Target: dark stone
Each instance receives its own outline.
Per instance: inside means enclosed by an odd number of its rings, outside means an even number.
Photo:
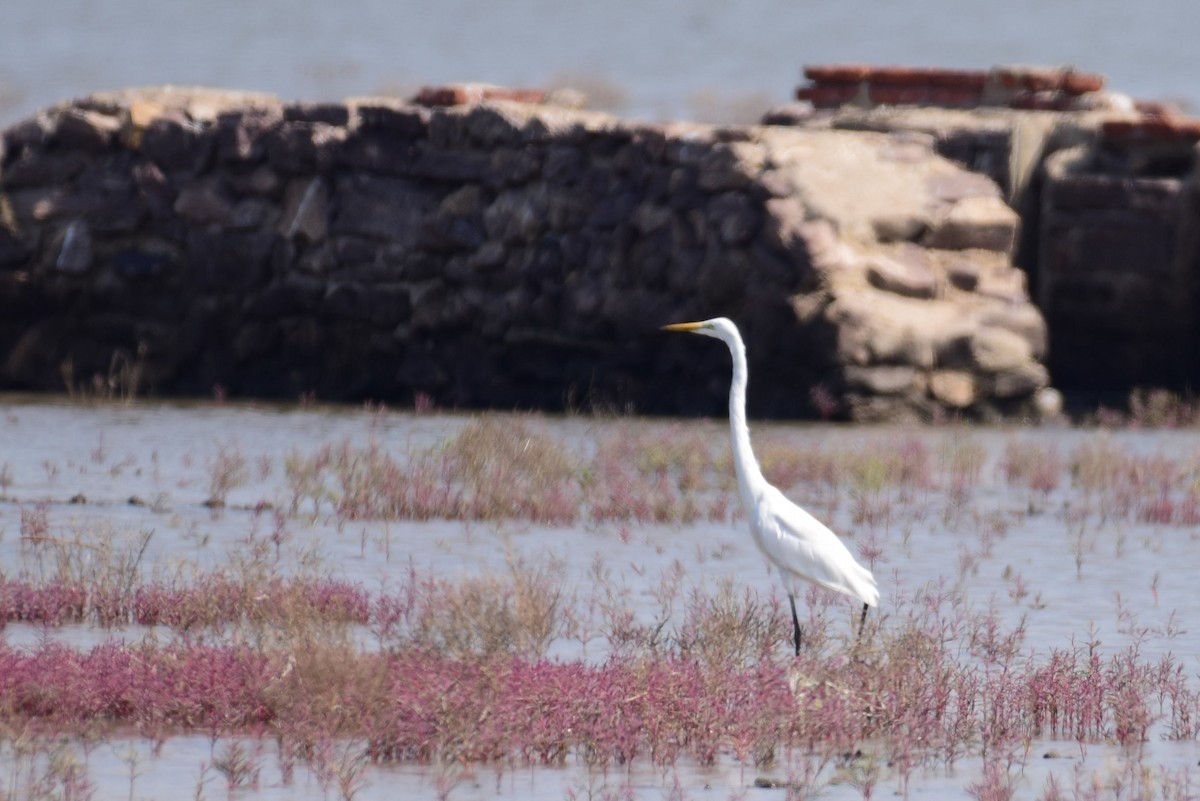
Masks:
[[[376,261],[380,251],[380,244],[374,240],[351,236],[341,236],[333,242],[333,253],[338,263],[342,265]]]
[[[51,124],[45,113],[39,113],[33,116],[9,126],[0,137],[0,152],[4,156],[0,161],[5,166],[12,161],[23,155],[28,151],[38,151],[43,149],[48,139]]]
[[[456,250],[460,249],[475,250],[484,245],[487,238],[480,224],[471,219],[455,216],[435,216],[427,219],[421,237],[421,244],[434,250]]]
[[[216,130],[217,152],[219,159],[224,162],[257,162],[266,158],[267,154],[268,137],[282,121],[282,111],[276,108],[261,108],[220,114],[217,119]]]
[[[662,292],[636,289],[618,297],[610,294],[606,297],[603,313],[612,326],[614,334],[618,337],[642,337],[654,331],[668,319],[671,311],[677,301]]]
[[[343,283],[330,286],[326,292],[321,304],[321,310],[326,316],[366,321],[379,328],[390,331],[410,317],[411,305],[407,286],[398,284],[367,286],[359,284]]]
[[[534,122],[517,114],[513,114],[506,106],[482,104],[472,107],[463,120],[464,132],[472,143],[486,148],[519,143],[526,139],[526,131]]]
[[[327,240],[314,246],[300,250],[293,240],[283,238],[278,241],[275,250],[276,273],[283,273],[293,270],[302,273],[320,275],[334,271],[339,266],[332,246]]]
[[[285,105],[283,109],[283,121],[288,122],[321,123],[336,126],[345,126],[349,121],[349,110],[345,104],[337,103],[302,102]]]
[[[425,137],[429,124],[430,112],[427,108],[419,106],[394,107],[367,103],[357,107],[358,129],[365,132],[380,132],[389,135],[389,139],[396,137],[407,139],[415,139]]]
[[[133,182],[142,203],[152,216],[159,218],[173,217],[175,200],[177,195],[173,187],[161,169],[153,163],[145,162],[134,166],[131,173]]]
[[[521,242],[529,243],[536,240],[545,230],[546,220],[544,196],[534,191],[517,189],[503,191],[484,212],[483,220],[489,239],[497,239],[508,243]]]
[[[542,172],[544,160],[544,148],[537,146],[526,146],[516,150],[499,148],[492,151],[488,171],[483,181],[491,188],[499,188],[524,184],[536,178]]]
[[[90,206],[87,217],[96,233],[104,234],[133,233],[140,227],[146,215],[146,211],[133,190],[127,191],[86,193],[82,192],[77,195],[80,201]]]
[[[331,203],[333,208],[330,230],[333,235],[358,235],[393,241],[406,248],[414,247],[420,236],[426,216],[435,211],[437,199],[433,193],[417,183],[403,179],[363,175],[352,175],[338,179]]]
[[[176,260],[175,256],[169,252],[145,250],[138,247],[130,247],[116,251],[110,260],[114,271],[119,277],[128,280],[143,280],[157,278],[171,271]]]
[[[466,136],[465,115],[458,111],[442,109],[435,109],[430,117],[428,128],[428,141],[437,148],[456,148],[466,144]]]
[[[290,184],[284,194],[284,201],[278,225],[280,235],[288,238],[303,237],[310,242],[321,242],[327,237],[329,218],[329,192],[326,182],[319,178],[312,178],[307,181],[300,177]]]
[[[668,266],[666,280],[666,286],[671,291],[685,296],[694,291],[700,279],[706,257],[702,251],[694,250],[674,250]]]
[[[740,265],[729,254],[725,256],[709,255],[703,264],[696,289],[703,301],[716,307],[726,307],[740,302],[745,293],[746,279]]]
[[[504,264],[508,255],[506,247],[502,243],[493,241],[487,241],[477,250],[467,258],[466,265],[471,271],[490,271]]]
[[[547,150],[542,173],[543,177],[549,184],[569,186],[576,184],[583,173],[586,163],[583,153],[577,148],[551,145]]]
[[[1072,231],[1068,241],[1074,245],[1072,261],[1090,273],[1123,274],[1129,270],[1129,265],[1138,265],[1138,274],[1169,278],[1173,269],[1172,258],[1174,245],[1171,226],[1167,220],[1131,217],[1120,220],[1107,220],[1089,225],[1079,225]]]
[[[448,381],[449,376],[444,366],[445,362],[436,351],[434,343],[422,338],[418,339],[411,337],[403,345],[403,354],[397,372],[397,378],[404,386],[420,390],[426,390],[443,385]]]
[[[178,171],[196,175],[208,167],[216,150],[217,132],[213,128],[189,120],[181,112],[171,116],[161,116],[152,121],[143,131],[140,152],[168,173]]]
[[[0,352],[5,357],[0,371],[7,382],[12,382],[20,386],[46,390],[62,390],[62,378],[60,367],[72,339],[78,335],[78,321],[72,316],[49,315],[25,329],[6,353]]]
[[[646,147],[639,141],[635,140],[621,147],[614,156],[612,165],[619,174],[626,175],[640,175],[649,170],[654,163],[654,160],[647,151]]]
[[[325,290],[324,282],[306,278],[290,278],[282,281],[275,281],[258,292],[248,297],[243,305],[243,311],[247,316],[277,319],[308,314],[317,310]]]
[[[590,238],[580,230],[576,230],[564,233],[558,240],[563,254],[564,265],[569,270],[583,267],[586,263],[589,252],[594,246]]]
[[[576,323],[581,319],[589,319],[595,317],[603,305],[602,289],[600,283],[595,279],[583,277],[569,277],[564,289],[563,297],[565,317],[569,325]]]
[[[423,288],[413,299],[411,325],[413,331],[434,331],[441,333],[457,328],[469,319],[469,309],[463,293],[442,283],[435,283]]]
[[[121,121],[111,116],[72,107],[62,112],[55,121],[50,137],[56,145],[66,151],[77,150],[91,154],[107,151],[113,144],[117,133],[121,127]]]
[[[670,207],[676,211],[685,211],[702,207],[709,195],[700,188],[698,170],[693,167],[679,167],[666,173],[667,183],[665,190]]]
[[[696,167],[700,164],[701,160],[711,152],[713,142],[710,137],[706,137],[694,139],[688,138],[668,137],[665,148],[665,159],[669,164]]]
[[[631,191],[611,194],[601,198],[595,205],[588,218],[586,226],[591,229],[610,229],[618,224],[628,220],[640,202],[640,198]]]
[[[1127,176],[1099,175],[1067,175],[1047,182],[1043,190],[1046,207],[1056,212],[1086,210],[1116,209],[1121,210],[1143,210],[1157,213],[1170,209],[1179,197],[1184,183],[1178,178],[1131,178]]]
[[[731,245],[744,244],[754,237],[762,223],[762,216],[757,206],[751,202],[747,196],[738,192],[726,192],[712,198],[707,207],[708,220],[717,230],[722,241]]]
[[[7,199],[20,225],[37,225],[43,221],[66,217],[78,217],[95,211],[99,200],[95,195],[85,197],[71,193],[63,188],[38,187],[34,189],[22,190],[9,193]]]
[[[360,130],[349,135],[338,153],[338,162],[352,168],[394,175],[410,175],[417,155],[417,145],[406,138],[381,134],[373,130],[364,132]]]
[[[670,258],[671,242],[669,233],[661,232],[642,237],[635,241],[630,253],[629,262],[637,271],[637,283],[645,287],[657,289],[665,288],[670,270]]]
[[[442,271],[443,260],[425,252],[415,251],[407,254],[401,261],[401,275],[409,280],[418,281],[424,281],[439,277]]]
[[[0,225],[0,268],[8,269],[21,267],[27,264],[31,255],[31,251],[28,245],[21,239],[15,235],[5,225]]]
[[[761,156],[754,162],[747,162],[748,155],[731,145],[722,144],[714,147],[701,158],[697,166],[699,173],[698,183],[705,191],[718,192],[743,189],[761,169]]]
[[[192,230],[187,237],[188,260],[198,288],[223,292],[238,293],[262,284],[265,276],[275,238],[273,234],[260,232],[235,232]]]
[[[563,253],[557,241],[547,237],[538,241],[530,248],[525,249],[523,258],[519,267],[519,273],[526,280],[547,289],[561,285],[563,274]]]
[[[60,186],[69,182],[90,162],[82,151],[72,150],[60,153],[30,152],[15,160],[8,163],[0,175],[0,183],[8,190],[27,187],[48,186]]]
[[[57,240],[57,254],[54,261],[54,268],[60,272],[76,274],[85,272],[91,267],[93,258],[92,241],[91,233],[86,223],[81,220],[76,220],[66,227]]]
[[[414,161],[409,167],[407,175],[452,183],[472,183],[485,182],[491,171],[491,157],[487,152],[443,150],[419,144],[416,149]]]
[[[294,122],[282,122],[266,136],[269,163],[277,169],[287,172],[307,174],[326,171],[334,162],[345,136],[344,129],[322,123]]]
[[[213,176],[205,179],[185,184],[179,192],[174,205],[174,210],[184,221],[196,225],[204,225],[213,224],[223,226],[228,224],[233,214],[234,200],[231,193],[218,177]]]
[[[275,206],[268,201],[260,198],[243,198],[236,203],[229,218],[228,223],[230,228],[241,230],[271,227],[272,218],[276,211]]]
[[[280,338],[279,325],[272,320],[248,320],[239,329],[233,340],[233,353],[235,361],[242,363],[264,357],[268,357],[277,351]]]

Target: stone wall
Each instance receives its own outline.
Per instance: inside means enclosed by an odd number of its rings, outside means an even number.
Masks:
[[[930,138],[937,152],[996,181],[1022,220],[1015,262],[1028,276],[1036,302],[1047,319],[1051,344],[1048,359],[1055,385],[1069,391],[1127,393],[1132,386],[1163,386],[1190,392],[1200,381],[1200,317],[1197,313],[1197,278],[1200,274],[1200,207],[1196,177],[1196,144],[1200,139],[1200,122],[1165,104],[1142,101],[1104,90],[1104,77],[1060,68],[998,68],[986,71],[836,65],[807,68],[808,83],[796,90],[799,103],[771,111],[768,122],[814,129],[869,130]]]
[[[261,95],[161,88],[95,96],[47,110],[5,131],[0,169],[0,382],[5,386],[59,391],[67,384],[132,380],[145,393],[289,397],[410,402],[421,393],[440,405],[553,408],[595,406],[654,412],[722,412],[728,384],[728,357],[711,343],[657,333],[662,323],[727,314],[742,326],[751,355],[751,412],[772,415],[830,414],[862,420],[927,417],[949,409],[977,415],[1030,413],[1047,383],[1045,327],[1010,259],[1018,222],[994,185],[935,155],[929,144],[887,134],[641,123],[535,102],[542,96],[476,88],[426,92],[414,103],[375,98],[325,104],[289,104]]]
[[[1122,123],[1105,125],[1095,144],[1062,151],[1047,159],[1042,197],[1039,263],[1042,277],[1036,297],[1055,332],[1054,374],[1074,388],[1096,391],[1125,391],[1131,386],[1162,386],[1192,390],[1200,379],[1200,317],[1197,313],[1197,285],[1200,274],[1200,192],[1194,173],[1195,142],[1200,138],[1200,123],[1132,125]]]

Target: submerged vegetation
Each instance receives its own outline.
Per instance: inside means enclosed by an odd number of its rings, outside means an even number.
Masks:
[[[230,791],[253,786],[267,760],[288,777],[297,762],[309,765],[328,795],[355,798],[366,771],[409,762],[437,769],[437,795],[453,796],[447,765],[485,765],[501,774],[529,765],[567,766],[614,780],[636,766],[737,764],[802,798],[835,788],[866,799],[883,783],[902,794],[930,775],[954,775],[973,798],[1188,798],[1195,793],[1191,774],[1146,759],[1146,742],[1195,743],[1200,735],[1200,684],[1189,621],[1160,606],[1160,572],[1145,586],[1100,584],[1115,621],[1062,620],[1054,639],[1030,634],[1060,582],[1079,582],[1135,550],[1195,554],[1200,522],[1200,449],[1148,447],[1105,431],[991,434],[956,428],[891,433],[771,428],[755,438],[767,478],[840,530],[885,586],[884,605],[857,640],[844,600],[813,588],[804,599],[805,650],[792,658],[790,615],[743,531],[723,425],[628,422],[559,425],[538,417],[447,419],[434,436],[396,436],[409,419],[375,410],[365,431],[255,455],[228,438],[185,460],[186,477],[163,477],[162,455],[131,455],[110,439],[58,463],[4,465],[0,625],[39,633],[30,644],[0,643],[0,754],[17,776],[0,797],[94,798],[79,760],[98,739],[133,736],[157,744],[191,732],[213,741],[196,789],[218,774]],[[69,475],[139,475],[154,503],[131,504],[143,522],[130,530],[90,517],[102,506],[75,498]],[[1026,767],[1070,743],[1079,758],[1035,788],[1023,784]],[[330,540],[344,541],[383,578],[366,579],[321,552]],[[1084,763],[1089,749],[1123,748],[1122,767]],[[1040,532],[1038,561],[1020,558],[1031,526]],[[445,547],[452,559],[439,568],[418,551]],[[73,645],[66,632],[99,631],[98,643]],[[1126,598],[1152,596],[1143,621]],[[980,595],[981,576],[992,573],[992,592]],[[1063,569],[1037,572],[1046,559]]]

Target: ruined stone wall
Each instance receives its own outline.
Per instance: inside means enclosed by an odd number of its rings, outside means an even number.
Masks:
[[[801,103],[773,110],[766,121],[805,128],[871,130],[929,138],[939,153],[995,180],[1022,218],[1015,263],[1028,275],[1035,301],[1047,319],[1051,344],[1048,360],[1055,385],[1067,390],[1126,393],[1135,386],[1163,386],[1191,392],[1200,380],[1200,316],[1196,311],[1200,260],[1200,191],[1196,182],[1196,145],[1200,138],[1200,121],[1167,104],[1143,101],[1105,90],[1103,77],[1062,68],[998,68],[988,71],[838,65],[807,68],[808,83],[796,90]]]
[[[0,177],[0,384],[51,390],[94,380],[133,380],[141,392],[237,395],[410,402],[419,392],[444,405],[557,408],[593,405],[649,411],[722,411],[728,384],[728,356],[699,342],[657,333],[661,323],[726,314],[742,325],[752,358],[751,412],[802,417],[818,411],[862,419],[896,419],[950,410],[1022,413],[1046,384],[1044,327],[1009,260],[1016,220],[988,181],[981,183],[925,148],[877,134],[828,135],[778,129],[636,124],[603,115],[459,91],[426,94],[423,105],[379,98],[328,104],[285,104],[267,96],[192,90],[144,90],[93,97],[50,109],[4,132]]]
[[[1052,365],[1057,376],[1068,386],[1095,391],[1123,391],[1133,386],[1195,387],[1200,375],[1197,347],[1200,341],[1200,317],[1197,313],[1197,283],[1200,278],[1200,192],[1193,179],[1194,142],[1200,126],[1185,126],[1154,132],[1122,124],[1107,128],[1094,145],[1060,152],[1046,162],[1039,239],[1042,278],[1036,298],[1056,333]]]

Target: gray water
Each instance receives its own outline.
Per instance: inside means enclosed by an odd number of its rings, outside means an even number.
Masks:
[[[999,4],[956,0],[815,0],[803,4],[781,0],[654,0],[581,3],[517,0],[500,4],[454,0],[435,3],[398,0],[277,0],[193,2],[180,0],[6,0],[0,13],[0,125],[9,123],[45,105],[98,90],[162,83],[195,84],[273,92],[286,99],[331,99],[375,93],[409,93],[421,84],[479,81],[518,86],[574,85],[591,94],[597,105],[639,118],[684,118],[745,121],[790,98],[806,63],[863,62],[985,68],[998,64],[1070,65],[1108,75],[1111,88],[1143,98],[1177,100],[1200,109],[1200,51],[1194,44],[1200,25],[1200,5],[1188,0],[1113,1],[1015,0]]]
[[[373,440],[398,454],[445,441],[469,420],[454,414],[421,415],[342,408],[192,404],[92,405],[0,396],[0,471],[6,485],[0,505],[0,564],[7,575],[37,575],[38,568],[20,542],[21,511],[44,504],[52,535],[68,540],[79,532],[107,532],[114,542],[151,532],[142,574],[224,565],[250,531],[270,529],[255,504],[288,507],[285,457],[344,440],[361,447]],[[997,466],[1008,442],[1038,438],[1068,456],[1085,443],[1104,439],[1123,452],[1169,457],[1195,471],[1200,453],[1200,432],[948,428],[915,430],[760,424],[753,429],[756,442],[786,441],[797,446],[870,451],[916,435],[935,453],[966,439],[987,454],[967,517],[1000,515],[1012,526],[985,551],[969,521],[952,528],[941,522],[937,493],[925,500],[932,511],[921,525],[856,527],[845,502],[828,517],[835,528],[856,538],[875,536],[883,554],[874,567],[883,591],[883,625],[901,600],[927,582],[963,582],[965,603],[978,609],[995,608],[1007,625],[1026,624],[1025,648],[1037,654],[1094,642],[1107,653],[1130,644],[1130,621],[1135,621],[1144,659],[1172,652],[1194,676],[1200,668],[1200,641],[1192,625],[1200,613],[1194,566],[1200,562],[1200,536],[1195,528],[1121,522],[1093,527],[1077,541],[1064,520],[1064,488],[1044,500],[1045,511],[1029,515],[1029,493],[1007,487]],[[553,528],[517,523],[365,521],[342,524],[326,511],[289,520],[294,550],[317,557],[325,574],[377,588],[397,588],[411,566],[454,578],[503,569],[506,554],[559,561],[566,586],[584,591],[593,561],[603,559],[615,583],[628,589],[630,608],[647,621],[659,611],[653,594],[663,575],[680,565],[686,589],[727,579],[770,595],[775,580],[738,519],[686,525],[590,524]],[[405,765],[361,768],[361,798],[418,797],[489,798],[637,797],[781,798],[783,790],[754,789],[755,770],[726,757],[709,769],[684,761],[667,770],[641,765],[597,775],[582,765],[545,769]],[[157,755],[146,740],[117,738],[76,753],[97,788],[97,798],[123,797],[152,798],[224,797],[225,782],[211,764],[232,742],[185,736],[169,738]],[[1119,778],[1126,753],[1101,745],[1035,742],[1020,780],[1019,797],[1036,797],[1051,772],[1069,789],[1074,775]],[[526,421],[572,448],[588,449],[598,438],[646,427],[684,426],[723,443],[724,422],[536,417]],[[247,740],[261,770],[256,788],[237,790],[237,798],[337,798],[337,792],[301,764],[285,783],[273,744]],[[46,638],[84,649],[103,641],[168,635],[154,630],[9,625],[2,634],[13,647],[33,647]],[[234,449],[248,461],[246,480],[229,494],[229,508],[215,511],[203,505],[220,449]],[[918,797],[965,798],[980,761],[961,759],[954,774],[918,774],[908,789]],[[1200,745],[1153,739],[1147,745],[1145,764],[1178,772],[1197,763]],[[551,645],[551,658],[603,660],[603,643],[562,640]],[[0,774],[17,787],[38,765],[0,745]],[[822,788],[822,798],[861,798],[861,791],[845,783]],[[902,793],[898,777],[883,774],[877,792]],[[1021,575],[1029,594],[1013,598],[1011,575]],[[152,501],[146,506],[129,505],[132,496]],[[361,632],[362,647],[373,647],[368,632]]]

